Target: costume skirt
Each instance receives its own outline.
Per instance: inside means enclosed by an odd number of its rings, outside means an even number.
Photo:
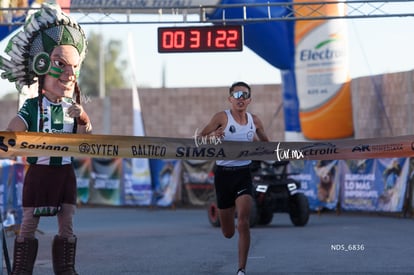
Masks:
[[[35,207],[34,216],[46,216],[55,215],[60,210],[62,203],[72,204],[76,204],[77,194],[76,178],[72,164],[57,166],[31,164],[26,173],[23,188],[23,200],[22,198],[23,207]]]

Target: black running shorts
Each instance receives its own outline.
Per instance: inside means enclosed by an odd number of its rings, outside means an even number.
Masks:
[[[217,205],[219,209],[224,209],[229,208],[235,206],[235,201],[238,196],[246,194],[252,195],[252,177],[249,164],[248,166],[236,167],[232,167],[216,166],[215,171],[215,175],[214,179],[217,201]]]

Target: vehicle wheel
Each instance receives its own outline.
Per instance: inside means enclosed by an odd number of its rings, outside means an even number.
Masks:
[[[266,225],[270,224],[273,218],[273,212],[271,210],[265,209],[260,210],[262,211],[257,211],[259,212],[258,215],[259,215],[258,220],[258,224],[261,225]]]
[[[210,222],[212,226],[216,227],[220,227],[220,225],[219,214],[216,202],[210,202],[208,206],[208,216],[209,222]]]
[[[292,222],[295,226],[304,226],[308,223],[310,213],[309,209],[309,205],[307,197],[302,193],[297,193],[295,194],[289,198],[289,212],[290,218]]]

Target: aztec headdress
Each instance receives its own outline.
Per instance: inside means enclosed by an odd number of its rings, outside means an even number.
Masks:
[[[19,92],[24,85],[30,85],[37,82],[38,76],[47,74],[51,66],[50,55],[55,47],[61,45],[71,45],[75,47],[79,53],[81,58],[81,63],[84,60],[87,48],[87,42],[84,32],[74,19],[62,12],[59,6],[50,4],[44,3],[40,10],[31,15],[26,21],[23,29],[10,39],[4,52],[10,56],[10,61],[0,55],[0,69],[4,71],[1,75],[2,79],[7,79],[11,82],[16,82],[16,86]]]

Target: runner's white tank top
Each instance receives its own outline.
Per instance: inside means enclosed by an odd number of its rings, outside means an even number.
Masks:
[[[231,110],[225,110],[227,117],[227,124],[224,131],[225,136],[224,136],[223,140],[230,141],[234,141],[249,142],[253,141],[254,136],[256,131],[256,127],[254,123],[253,118],[251,114],[247,112],[247,125],[241,125],[235,121],[230,111]],[[220,166],[242,166],[250,164],[252,160],[216,160],[216,164]]]

